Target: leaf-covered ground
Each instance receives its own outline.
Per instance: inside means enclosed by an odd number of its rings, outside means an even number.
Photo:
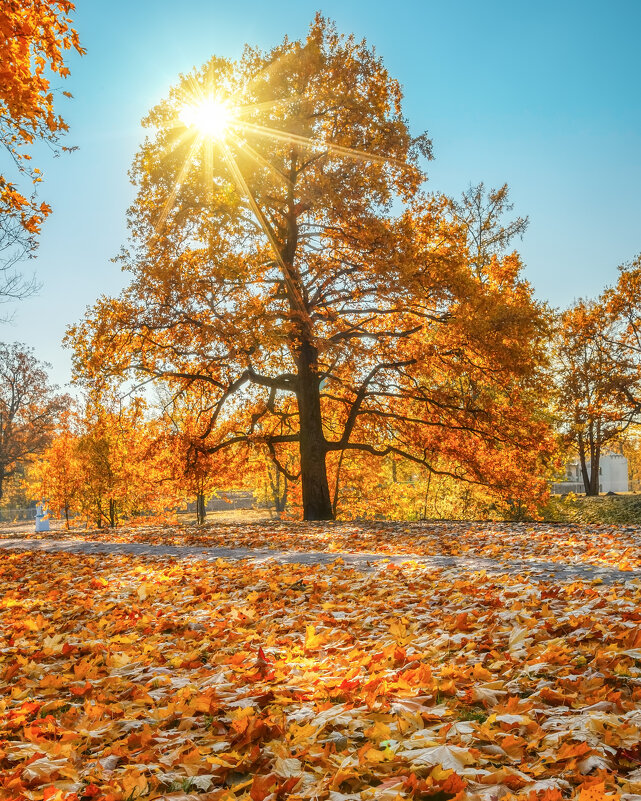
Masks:
[[[641,569],[641,526],[528,523],[504,523],[434,522],[403,523],[383,521],[360,523],[304,523],[271,521],[266,523],[224,524],[210,523],[199,527],[187,525],[161,526],[148,525],[112,530],[88,530],[56,531],[49,534],[20,533],[19,537],[96,540],[106,538],[114,542],[242,548],[262,548],[291,551],[316,551],[334,553],[352,552],[391,555],[404,554],[422,556],[444,555],[489,558],[509,563],[515,560],[561,562],[611,567],[623,570]],[[2,532],[3,539],[16,535],[8,529]]]
[[[427,570],[412,564],[359,574],[339,561],[330,566],[202,562],[120,556],[100,560],[84,555],[23,552],[1,555],[0,744],[0,799],[204,799],[208,801],[277,801],[287,798],[337,801],[470,798],[577,799],[591,801],[605,796],[641,799],[641,587],[637,581],[608,586],[596,583],[536,584],[523,577]],[[574,544],[574,554],[591,553],[592,541]],[[374,526],[370,532],[376,543],[384,528]],[[308,527],[320,537],[323,527]]]

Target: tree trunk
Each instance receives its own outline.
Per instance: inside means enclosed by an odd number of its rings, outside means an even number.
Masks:
[[[600,492],[600,448],[595,446],[594,455],[590,465],[590,496],[598,496]]]
[[[285,511],[287,503],[288,493],[288,481],[286,476],[283,476],[283,491],[278,493],[276,500],[276,509],[279,515],[282,515]]]
[[[206,518],[206,511],[205,496],[203,492],[198,492],[196,500],[196,504],[197,524],[199,525],[204,523]]]
[[[586,490],[586,496],[599,496],[599,463],[600,459],[599,430],[595,432],[594,427],[594,423],[590,423],[588,427],[588,440],[590,456],[589,483]]]
[[[274,502],[275,513],[280,517],[285,510],[287,504],[288,490],[288,481],[286,475],[282,475],[278,467],[274,464],[274,472],[272,475],[272,468],[267,467],[267,472],[270,484],[273,502]],[[282,477],[283,488],[281,492],[281,478]]]
[[[318,351],[314,344],[313,327],[300,273],[294,265],[299,236],[296,208],[295,186],[298,174],[298,152],[296,146],[292,146],[290,156],[289,181],[287,191],[286,240],[279,254],[293,318],[297,321],[298,333],[292,340],[298,374],[296,391],[299,415],[299,441],[304,520],[334,520],[327,476],[326,462],[327,446],[323,431],[320,400],[320,382],[317,363]]]
[[[427,483],[424,500],[423,517],[424,520],[427,519],[427,509],[429,493],[432,475],[433,473],[429,470]]]
[[[334,496],[332,504],[332,512],[335,519],[336,516],[339,496],[340,486],[340,474],[344,457],[345,450],[341,450],[337,466],[336,473],[334,491]]]
[[[578,441],[579,449],[579,454],[582,478],[586,495],[590,495],[591,481],[587,466],[585,447],[585,443],[582,434],[579,433]]]
[[[334,519],[327,476],[326,464],[327,444],[323,432],[320,399],[320,383],[316,367],[316,350],[309,342],[303,342],[299,357],[297,398],[298,402],[300,433],[300,454],[304,520],[329,520]]]
[[[113,499],[109,499],[109,524],[111,528],[115,528],[117,520],[116,511],[116,501]]]

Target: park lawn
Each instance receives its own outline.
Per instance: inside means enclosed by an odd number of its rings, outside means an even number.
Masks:
[[[536,798],[547,801],[563,798],[641,797],[641,587],[638,582],[545,584],[519,575],[490,576],[453,567],[436,571],[411,563],[363,572],[348,570],[339,558],[332,566],[177,560],[162,558],[20,552],[1,554],[0,667],[0,797],[4,799],[170,799],[216,801],[351,800]]]

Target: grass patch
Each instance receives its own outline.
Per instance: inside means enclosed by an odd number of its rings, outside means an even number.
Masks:
[[[482,723],[486,721],[488,717],[487,711],[482,707],[468,707],[457,710],[457,716],[459,721],[472,721]]]
[[[543,511],[544,520],[552,522],[633,525],[641,525],[641,495],[607,495],[595,497],[575,496],[570,495],[565,497],[552,497]]]

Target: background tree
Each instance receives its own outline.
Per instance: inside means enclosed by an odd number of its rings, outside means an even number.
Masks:
[[[614,287],[606,288],[600,301],[604,317],[607,321],[606,335],[612,351],[616,353],[619,359],[625,360],[627,371],[625,379],[620,386],[620,391],[624,398],[628,413],[637,423],[641,414],[641,254],[631,262],[620,266],[618,281]]]
[[[84,517],[88,526],[91,521],[99,528],[117,526],[122,517],[158,515],[176,507],[182,499],[174,482],[171,468],[175,460],[175,442],[165,442],[161,422],[147,414],[145,403],[139,398],[134,398],[125,403],[110,395],[93,393],[72,405],[63,415],[47,449],[35,462],[31,478],[37,497],[45,497],[53,510],[66,520],[67,528],[71,518]]]
[[[500,259],[508,252],[508,248],[514,237],[522,238],[529,223],[528,218],[518,217],[509,221],[505,221],[505,215],[513,210],[513,205],[509,200],[509,190],[506,183],[498,189],[487,190],[482,182],[465,191],[459,200],[452,202],[452,209],[457,220],[463,229],[468,249],[471,270],[482,283],[489,279],[487,270],[493,259]]]
[[[32,350],[19,343],[9,345],[0,343],[0,500],[2,496],[4,482],[18,471],[21,466],[46,448],[54,431],[59,416],[69,403],[68,397],[56,393],[56,388],[49,384],[46,369],[49,365],[38,361],[34,356]]]
[[[34,462],[31,478],[32,497],[45,498],[49,506],[57,515],[65,520],[65,527],[69,530],[71,518],[80,513],[80,501],[83,490],[83,477],[79,457],[75,415],[71,408],[63,411],[55,432],[50,443],[41,455]]]
[[[167,496],[168,485],[163,474],[165,460],[155,446],[158,430],[154,422],[146,417],[146,404],[141,398],[133,397],[126,404],[108,393],[91,393],[80,408],[76,425],[76,454],[80,473],[79,512],[95,522],[99,529],[105,524],[116,527],[121,517],[135,514],[158,512],[174,500]]]
[[[586,495],[598,495],[600,458],[603,448],[614,445],[636,416],[636,404],[630,401],[637,396],[639,381],[638,371],[629,351],[618,338],[617,328],[602,299],[596,302],[580,301],[562,314],[555,345],[558,407],[566,442],[574,446],[578,454]]]
[[[205,523],[207,502],[221,487],[230,488],[237,480],[237,473],[231,466],[229,453],[212,455],[203,452],[198,446],[202,430],[208,425],[214,400],[207,385],[197,383],[187,390],[179,386],[177,393],[164,391],[159,386],[160,404],[159,434],[156,440],[154,449],[164,461],[164,475],[173,488],[176,499],[190,499],[195,501],[197,524]]]
[[[44,141],[56,150],[60,149],[60,137],[69,128],[62,118],[56,114],[54,106],[55,92],[51,85],[51,75],[62,78],[70,74],[65,62],[65,51],[71,49],[84,53],[69,16],[75,5],[65,0],[3,0],[0,8],[0,140],[16,172],[16,178],[0,173],[0,298],[23,297],[35,288],[33,281],[24,281],[13,268],[20,257],[33,251],[42,222],[50,212],[50,206],[38,200],[36,193],[18,185],[16,179],[36,186],[41,180],[41,170],[31,165],[30,147],[37,141]]]
[[[216,58],[181,81],[144,121],[156,131],[139,152],[131,171],[139,193],[130,211],[131,249],[122,255],[133,281],[118,299],[103,298],[70,333],[77,373],[95,379],[107,372],[118,378],[130,372],[185,384],[206,383],[217,397],[199,447],[210,454],[259,437],[280,466],[279,450],[296,442],[305,519],[326,519],[334,516],[327,469],[327,456],[357,450],[375,457],[397,456],[466,481],[491,483],[496,476],[487,471],[507,460],[475,458],[476,446],[501,453],[532,427],[523,418],[515,431],[497,430],[496,423],[511,421],[509,408],[527,409],[527,403],[511,403],[534,373],[542,351],[544,315],[517,274],[520,262],[494,258],[479,281],[465,226],[446,199],[422,196],[419,157],[430,153],[427,137],[412,138],[402,113],[400,88],[366,44],[339,34],[319,15],[305,40],[284,43],[267,54],[248,48],[238,64]],[[483,405],[476,390],[477,355],[483,355]],[[501,416],[491,413],[492,386],[501,393]],[[445,459],[430,461],[438,442],[446,443]],[[526,440],[535,451],[542,438]]]

